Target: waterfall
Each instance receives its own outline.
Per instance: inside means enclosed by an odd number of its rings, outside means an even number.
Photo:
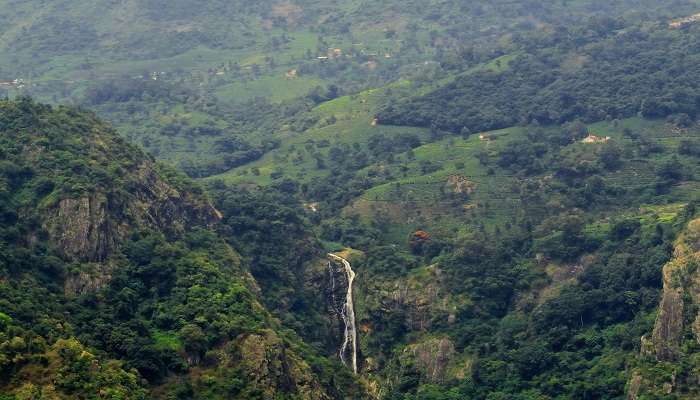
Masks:
[[[349,262],[343,258],[329,253],[329,257],[342,263],[347,279],[348,284],[345,303],[340,314],[345,326],[343,343],[340,348],[339,353],[340,358],[344,365],[347,365],[345,358],[346,353],[349,347],[352,355],[351,362],[353,372],[357,374],[357,337],[353,297],[353,283],[355,278],[355,274]],[[331,283],[334,288],[335,282],[333,276]]]
[[[337,302],[335,293],[336,289],[336,285],[335,272],[332,261],[328,261],[327,268],[328,268],[330,283],[330,295],[331,299],[330,303],[333,313],[337,313],[337,315],[342,315],[342,310],[337,309]]]

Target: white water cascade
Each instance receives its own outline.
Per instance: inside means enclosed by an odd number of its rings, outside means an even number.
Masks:
[[[331,259],[341,262],[344,268],[347,279],[348,285],[345,303],[340,314],[345,326],[344,335],[344,339],[339,351],[340,358],[344,365],[347,365],[345,358],[346,352],[350,349],[352,356],[351,363],[353,372],[357,374],[357,337],[353,298],[353,283],[355,278],[355,274],[351,267],[350,263],[345,259],[333,254],[328,254]],[[331,283],[334,287],[335,282],[331,272]]]

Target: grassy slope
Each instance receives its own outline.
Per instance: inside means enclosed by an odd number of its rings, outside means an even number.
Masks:
[[[415,160],[402,162],[408,168],[408,172],[392,182],[374,187],[364,193],[347,212],[361,214],[369,220],[376,217],[376,212],[387,213],[397,224],[393,237],[402,239],[418,227],[442,230],[469,230],[482,223],[490,230],[511,221],[521,210],[524,205],[516,189],[523,179],[496,167],[492,174],[475,158],[478,151],[486,151],[523,136],[523,128],[511,128],[503,130],[485,133],[493,141],[483,141],[476,134],[467,139],[453,138],[422,146],[414,150]],[[659,121],[650,121],[635,118],[614,123],[602,122],[588,126],[591,132],[601,136],[609,136],[621,145],[633,141],[622,136],[623,128],[629,128],[662,145],[666,151],[643,160],[632,160],[616,171],[601,176],[606,184],[633,190],[652,190],[656,168],[672,157],[681,139],[688,137],[700,137],[700,132],[696,130],[680,133],[670,133],[669,128]],[[470,196],[465,209],[456,208],[440,196],[440,189],[446,187],[448,178],[456,175],[465,177],[476,184],[474,191]],[[662,204],[668,200],[683,201],[689,198],[700,185],[696,178],[700,171],[696,159],[679,157],[687,168],[688,181],[674,188],[667,196],[658,196],[655,200]],[[643,204],[620,204],[619,207],[608,207],[604,213],[594,213],[588,216],[592,219],[601,218],[622,214],[636,213]],[[605,144],[587,144],[577,143],[569,146],[565,151],[587,157],[593,157]],[[424,161],[436,162],[441,166],[441,170],[428,174],[422,174],[420,164]],[[526,178],[535,182],[552,172],[548,171],[543,175]],[[556,197],[549,200],[555,207]]]
[[[326,175],[328,171],[316,167],[315,160],[306,153],[302,163],[295,163],[291,155],[302,149],[307,142],[327,140],[331,143],[366,143],[370,136],[377,134],[415,133],[422,137],[427,137],[427,129],[419,128],[386,126],[382,125],[372,126],[372,122],[378,106],[385,97],[393,91],[400,90],[416,93],[426,92],[435,87],[449,82],[455,76],[451,76],[440,81],[416,85],[409,81],[402,81],[379,88],[364,91],[354,95],[341,97],[324,103],[315,108],[312,113],[320,122],[310,129],[300,134],[280,133],[282,144],[279,149],[269,153],[260,160],[207,179],[223,180],[229,183],[241,183],[263,185],[271,183],[270,174],[276,171],[283,171],[285,175],[301,182],[306,182],[317,177]],[[517,56],[517,54],[509,54],[474,67],[460,75],[468,74],[486,70],[501,71],[508,68],[508,62]],[[289,83],[283,86],[278,96],[284,96]],[[334,117],[337,123],[329,125],[325,122]],[[258,169],[260,174],[253,174],[252,169]],[[328,150],[320,149],[321,153],[325,155]],[[431,151],[429,146],[422,151]],[[426,154],[426,159],[431,158]]]
[[[481,151],[491,152],[509,141],[523,137],[523,128],[515,127],[483,134],[490,140],[482,140],[478,133],[466,139],[454,137],[423,145],[413,151],[415,158],[409,159],[407,154],[399,155],[396,165],[374,165],[365,169],[364,173],[381,170],[395,177],[389,182],[369,189],[345,211],[349,214],[358,213],[369,221],[381,214],[394,221],[387,236],[392,242],[403,241],[407,234],[418,226],[434,229],[450,234],[472,228],[478,224],[484,224],[489,229],[504,225],[516,215],[522,202],[515,190],[522,178],[514,177],[512,172],[501,170],[490,171],[478,162],[476,155]],[[365,143],[371,135],[381,133],[390,134],[412,131],[426,139],[427,133],[425,129],[388,126],[370,126],[376,107],[388,90],[426,91],[435,85],[443,85],[452,79],[448,78],[440,82],[416,87],[408,81],[383,88],[366,91],[354,96],[345,96],[320,105],[312,113],[319,121],[314,127],[300,134],[283,133],[281,147],[265,156],[261,160],[210,178],[223,180],[229,183],[264,185],[272,183],[271,173],[276,172],[305,183],[328,174],[328,169],[319,169],[313,156],[304,148],[310,143],[326,140],[330,143]],[[655,168],[671,156],[683,136],[696,137],[698,132],[673,133],[661,122],[634,118],[617,123],[601,122],[588,126],[591,132],[600,136],[609,136],[621,145],[632,143],[632,139],[623,137],[622,132],[627,128],[661,144],[667,151],[648,160],[633,160],[622,169],[605,175],[605,183],[631,188],[652,184]],[[444,198],[447,180],[456,175],[465,177],[475,184],[475,189],[462,209]],[[463,72],[462,75],[484,70],[504,70],[517,54],[508,54]],[[580,153],[584,157],[594,157],[601,145],[573,144],[566,151],[570,153]],[[440,170],[427,174],[421,173],[421,162],[439,163]],[[691,182],[676,189],[674,195],[686,197],[697,184]],[[326,154],[327,148],[316,147],[314,151]],[[334,117],[338,121],[330,125],[325,122]],[[689,164],[694,164],[694,160],[685,160]],[[531,177],[535,180],[543,177]]]
[[[521,211],[523,204],[516,189],[523,179],[497,167],[492,171],[478,162],[476,155],[482,151],[491,152],[509,141],[524,137],[524,129],[516,127],[483,134],[491,139],[483,141],[478,133],[466,139],[454,137],[423,145],[413,151],[415,158],[411,159],[405,154],[398,157],[399,162],[393,165],[373,165],[363,171],[382,169],[395,177],[392,181],[369,189],[344,211],[348,214],[358,214],[368,221],[376,218],[378,213],[388,216],[393,223],[386,238],[393,242],[404,242],[407,234],[418,227],[440,231],[446,234],[472,229],[481,224],[490,230],[511,221]],[[389,134],[413,129],[387,126],[370,127],[371,114],[358,105],[372,105],[373,91],[354,98],[344,97],[325,104],[314,111],[320,116],[335,115],[340,121],[333,125],[315,128],[297,136],[289,136],[279,150],[273,152],[257,162],[210,179],[222,179],[230,183],[244,183],[262,185],[271,183],[270,173],[276,170],[282,171],[284,175],[305,182],[328,173],[326,169],[317,169],[313,158],[307,155],[302,164],[295,164],[288,155],[292,148],[301,149],[309,140],[350,143],[366,141],[371,134],[381,132]],[[630,160],[622,169],[602,175],[605,183],[632,190],[651,190],[658,166],[672,157],[681,139],[700,136],[698,131],[673,132],[662,122],[634,118],[616,123],[602,122],[590,125],[588,130],[600,136],[608,136],[621,145],[632,143],[633,139],[625,138],[622,133],[625,127],[662,145],[665,151],[642,160]],[[457,207],[441,195],[441,191],[447,190],[447,180],[453,176],[463,176],[476,185],[464,207]],[[680,158],[687,167],[688,182],[674,188],[670,194],[658,197],[656,201],[663,203],[669,199],[680,201],[688,198],[699,185],[695,178],[700,171],[694,158]],[[592,158],[605,144],[587,144],[578,143],[568,146],[564,153],[574,157]],[[591,219],[608,217],[618,214],[634,214],[644,204],[627,204],[607,209],[605,214],[590,215]],[[440,170],[426,174],[421,171],[421,163],[427,161],[439,164]],[[536,181],[545,176],[533,176],[526,179]],[[261,174],[253,175],[251,168],[258,168]],[[426,135],[425,131],[414,129],[419,134]]]
[[[210,177],[211,180],[223,180],[229,183],[245,183],[261,185],[265,185],[273,182],[270,174],[277,170],[283,171],[285,176],[293,178],[303,182],[328,174],[328,169],[317,169],[315,159],[303,149],[307,143],[327,140],[331,143],[365,143],[372,134],[384,133],[389,135],[401,132],[413,132],[425,137],[425,130],[420,128],[414,128],[383,126],[372,126],[374,108],[388,88],[370,90],[351,96],[345,96],[322,104],[312,111],[313,116],[317,118],[319,122],[312,128],[300,134],[296,134],[289,132],[282,133],[282,144],[280,148],[267,154],[261,159],[243,167],[234,169],[226,173]],[[293,160],[298,151],[303,153],[303,159],[300,163]],[[336,122],[332,124],[327,124],[330,118],[335,118]],[[254,174],[252,170],[257,168],[260,174]],[[327,149],[319,148],[320,152],[327,153]]]
[[[282,72],[275,75],[268,75],[256,80],[248,82],[237,82],[225,85],[216,89],[215,94],[221,101],[228,102],[251,100],[257,97],[264,97],[269,99],[273,102],[279,102],[296,98],[299,94],[306,93],[315,87],[324,85],[324,81],[311,77],[300,77],[293,79],[287,79]]]
[[[421,146],[413,151],[415,158],[409,159],[407,154],[401,155],[395,165],[374,165],[365,169],[364,173],[371,171],[388,171],[394,178],[389,182],[369,189],[344,211],[348,214],[359,214],[368,222],[382,214],[394,221],[386,237],[393,242],[404,241],[407,234],[419,226],[452,234],[483,224],[489,230],[508,223],[522,210],[522,202],[515,187],[522,181],[511,172],[496,168],[493,172],[478,162],[476,155],[483,151],[492,153],[506,142],[524,137],[523,128],[514,127],[494,132],[484,133],[490,140],[482,140],[479,133],[466,139],[451,137]],[[305,148],[308,144],[326,140],[330,143],[366,143],[370,136],[379,133],[390,135],[402,132],[413,132],[426,139],[426,129],[388,126],[370,126],[377,105],[393,90],[427,91],[434,86],[447,84],[453,76],[437,82],[426,85],[416,85],[406,81],[383,88],[366,91],[354,96],[345,96],[320,105],[312,112],[319,122],[312,128],[300,134],[282,133],[282,146],[257,161],[210,178],[237,184],[267,185],[273,182],[270,174],[281,171],[283,175],[305,183],[328,174],[328,170],[317,168],[315,160]],[[604,121],[590,125],[589,130],[598,136],[609,136],[620,145],[631,144],[633,139],[625,138],[621,132],[627,128],[662,145],[667,151],[644,160],[631,160],[620,170],[604,175],[605,183],[632,189],[649,188],[655,177],[655,169],[674,154],[679,141],[685,137],[698,137],[698,132],[671,132],[663,122],[634,118],[616,123]],[[454,175],[466,177],[477,185],[463,208],[443,199],[447,180]],[[459,74],[463,75],[485,70],[503,71],[518,54],[507,54]],[[565,156],[593,158],[602,145],[573,144],[566,149]],[[670,198],[686,198],[697,185],[694,181],[675,188]],[[421,173],[421,164],[428,161],[440,165],[439,170],[427,174]],[[327,154],[327,148],[315,147],[313,151]],[[330,125],[325,122],[334,117],[338,121]],[[694,160],[687,159],[685,164],[697,164]],[[609,215],[621,211],[610,209]],[[528,178],[535,181],[543,176]],[[628,210],[640,205],[629,205]]]

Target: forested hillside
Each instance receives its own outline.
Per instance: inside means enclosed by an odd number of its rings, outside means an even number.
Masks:
[[[378,378],[387,389],[386,398],[546,398],[657,398],[665,390],[681,398],[692,398],[693,345],[681,340],[682,327],[690,327],[687,313],[680,327],[677,297],[662,301],[662,267],[671,262],[674,239],[695,214],[698,180],[696,117],[699,105],[694,92],[697,27],[691,24],[676,29],[665,22],[635,23],[619,19],[598,19],[555,29],[542,29],[506,44],[491,60],[444,64],[451,72],[446,77],[425,82],[406,81],[325,102],[310,112],[321,122],[299,135],[284,139],[267,157],[214,178],[233,184],[258,184],[294,193],[307,207],[307,214],[319,224],[318,233],[330,249],[338,242],[363,251],[354,257],[358,277],[357,306],[364,373]],[[669,329],[676,350],[671,358],[662,349],[655,354],[646,343],[662,343]],[[659,306],[674,314],[654,322]],[[693,309],[696,300],[686,299],[682,310]]]
[[[504,62],[501,71],[481,71],[460,76],[449,83],[415,99],[389,99],[385,110],[379,113],[381,123],[432,127],[460,134],[463,130],[480,132],[535,122],[549,125],[581,120],[587,122],[627,118],[639,115],[648,118],[664,118],[674,114],[684,114],[694,118],[700,105],[694,84],[700,74],[698,68],[698,26],[693,25],[680,29],[670,29],[666,26],[625,25],[613,19],[600,19],[583,25],[523,36],[515,42],[513,56]]]
[[[0,398],[12,400],[43,398],[494,400],[632,399],[692,399],[697,397],[699,294],[697,280],[700,198],[700,3],[693,1],[331,1],[205,1],[47,2],[0,1],[0,97],[0,139]]]
[[[36,104],[27,99],[0,102],[0,139],[2,143],[2,203],[0,276],[0,362],[0,390],[7,399],[64,399],[229,398],[251,399],[286,398],[323,399],[361,392],[354,380],[331,361],[322,359],[296,336],[284,330],[259,301],[257,285],[239,256],[219,234],[222,216],[197,186],[177,173],[162,168],[90,114],[73,109]]]
[[[192,177],[212,176],[255,160],[278,146],[280,136],[300,134],[316,122],[307,112],[320,102],[403,79],[422,82],[448,77],[454,70],[478,65],[506,54],[533,35],[562,26],[571,26],[593,18],[590,27],[574,34],[579,38],[610,29],[613,19],[623,17],[629,21],[665,21],[697,12],[694,1],[598,1],[405,1],[385,0],[380,2],[312,0],[293,2],[259,1],[183,1],[137,0],[122,2],[98,1],[64,1],[52,2],[0,0],[0,94],[29,94],[45,101],[77,103],[94,109],[103,117],[114,123],[121,134],[161,159],[169,160]]]

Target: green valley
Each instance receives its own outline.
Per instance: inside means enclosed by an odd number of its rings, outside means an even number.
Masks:
[[[700,1],[511,0],[507,1],[413,0],[184,1],[0,1],[0,400],[56,399],[525,400],[690,400],[698,397],[700,302],[697,271],[700,231]]]

